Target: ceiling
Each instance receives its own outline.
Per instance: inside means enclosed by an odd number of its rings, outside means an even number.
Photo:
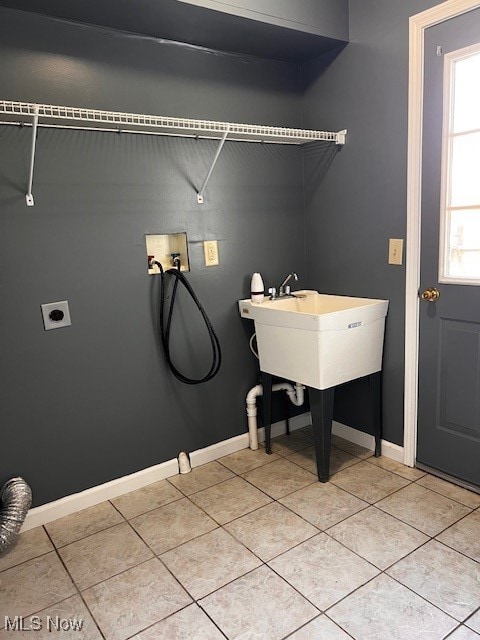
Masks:
[[[173,0],[104,0],[85,0],[70,2],[63,0],[0,0],[0,6],[37,13],[48,16],[152,37],[171,40],[223,51],[253,55],[261,57],[300,63],[345,45],[345,41],[308,33],[292,28],[270,24]]]

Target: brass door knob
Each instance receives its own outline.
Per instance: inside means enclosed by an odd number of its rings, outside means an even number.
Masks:
[[[440,296],[440,293],[438,289],[434,287],[429,287],[420,294],[421,299],[430,302],[434,302],[438,300]]]

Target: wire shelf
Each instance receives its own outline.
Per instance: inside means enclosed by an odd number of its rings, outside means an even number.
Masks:
[[[178,136],[222,139],[227,131],[227,140],[238,140],[287,144],[304,144],[317,141],[325,141],[344,145],[346,131],[334,132],[224,122],[118,112],[113,111],[0,100],[0,114],[7,117],[5,122],[16,124],[31,124],[32,119],[36,114],[39,119],[38,126],[66,126],[76,128],[96,128],[109,131],[139,132]]]
[[[203,204],[205,190],[226,139],[243,141],[301,145],[321,141],[341,145],[345,143],[346,131],[332,132],[234,123],[108,111],[92,109],[0,100],[0,113],[3,117],[0,124],[32,126],[31,152],[27,190],[25,198],[27,206],[34,206],[34,198],[32,192],[38,127],[70,128],[78,130],[92,130],[137,133],[160,135],[219,139],[220,143],[202,186],[197,192],[197,203]]]

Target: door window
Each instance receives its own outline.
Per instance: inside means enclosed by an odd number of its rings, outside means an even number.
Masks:
[[[445,55],[444,110],[442,176],[439,282],[450,283],[480,285],[480,44]]]

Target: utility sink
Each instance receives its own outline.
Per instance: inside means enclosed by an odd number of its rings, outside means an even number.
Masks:
[[[284,297],[253,304],[249,299],[239,301],[240,317],[254,319],[261,371],[319,389],[327,389],[351,380],[381,371],[385,322],[388,306],[388,300],[360,298],[323,294],[311,290],[294,292],[296,297]]]

